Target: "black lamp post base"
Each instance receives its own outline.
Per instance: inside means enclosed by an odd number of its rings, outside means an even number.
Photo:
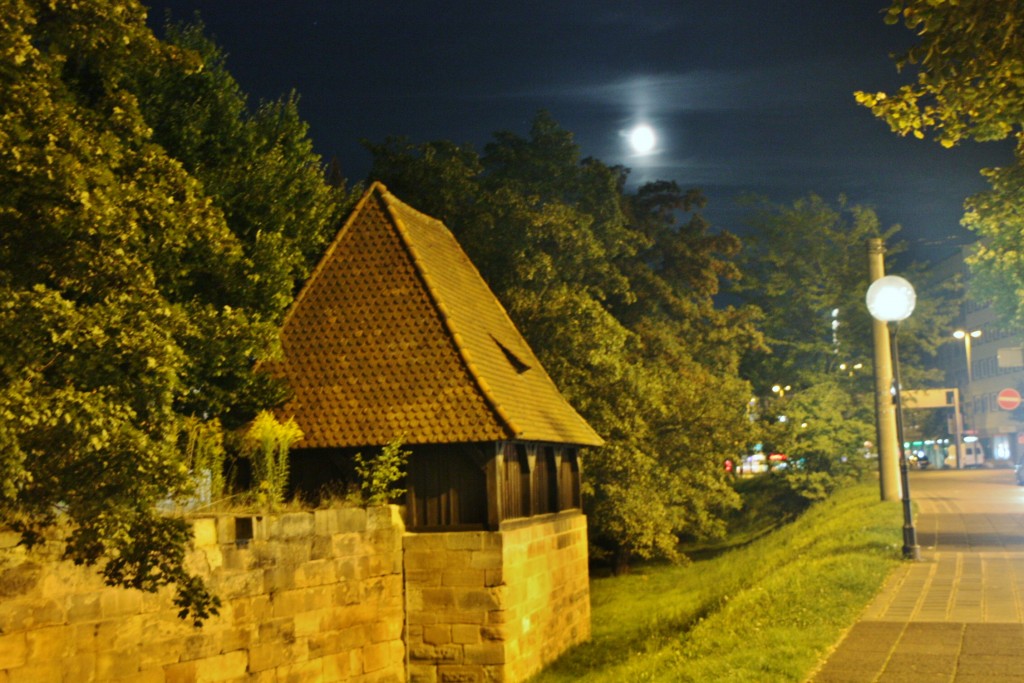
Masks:
[[[902,550],[904,559],[913,560],[915,561],[920,560],[920,548],[917,543],[916,536],[916,529],[912,526],[905,526],[903,530],[904,542]]]

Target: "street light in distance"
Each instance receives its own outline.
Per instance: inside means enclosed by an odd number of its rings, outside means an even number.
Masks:
[[[969,385],[973,382],[972,371],[971,348],[971,340],[979,338],[982,334],[982,330],[978,329],[969,332],[959,329],[953,332],[953,336],[964,341],[965,349],[968,384]]]
[[[903,427],[900,372],[897,335],[899,323],[909,317],[913,311],[916,303],[916,293],[912,285],[904,278],[890,275],[875,280],[868,289],[866,296],[866,304],[873,318],[886,323],[889,331],[893,370],[893,382],[892,393],[895,403],[897,438],[899,449],[899,465],[901,481],[904,523],[903,530],[903,554],[905,558],[917,560],[920,556],[912,514],[908,478],[908,468]]]

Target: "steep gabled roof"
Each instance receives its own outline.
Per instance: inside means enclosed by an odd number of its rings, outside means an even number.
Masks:
[[[366,192],[301,291],[286,317],[282,333],[283,361],[267,365],[270,372],[287,378],[295,395],[282,412],[295,418],[305,434],[302,447],[339,447],[379,445],[401,436],[406,444],[447,443],[516,439],[582,445],[600,445],[603,441],[562,396],[450,231],[440,222],[402,203],[378,182]]]

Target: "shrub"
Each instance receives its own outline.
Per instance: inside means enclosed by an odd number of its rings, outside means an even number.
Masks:
[[[269,411],[261,411],[246,430],[242,438],[242,456],[250,459],[252,464],[253,480],[256,490],[257,503],[276,509],[283,501],[289,473],[289,451],[292,445],[303,438],[303,433],[291,417],[282,424]]]
[[[355,470],[361,482],[360,486],[364,503],[370,505],[383,505],[405,494],[405,489],[399,488],[395,485],[406,476],[406,466],[410,452],[401,448],[401,438],[396,438],[383,447],[379,454],[365,460],[360,452],[355,455]]]

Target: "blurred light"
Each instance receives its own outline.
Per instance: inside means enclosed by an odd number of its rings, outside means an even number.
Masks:
[[[885,322],[896,322],[901,321],[909,317],[914,309],[916,301],[916,294],[912,285],[902,277],[890,275],[880,278],[871,284],[866,294],[866,303],[870,313],[875,319]]]

